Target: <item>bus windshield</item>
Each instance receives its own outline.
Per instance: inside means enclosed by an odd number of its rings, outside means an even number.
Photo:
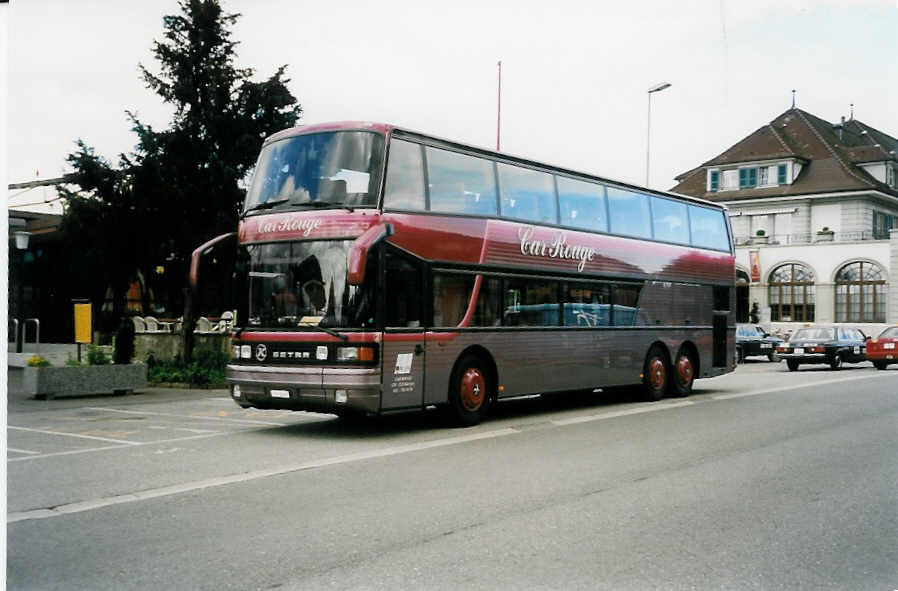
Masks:
[[[314,326],[337,328],[369,328],[375,325],[375,286],[377,273],[374,260],[369,266],[365,284],[359,286],[349,285],[347,281],[348,257],[351,241],[333,241],[286,242],[250,245],[247,249],[248,255],[249,310],[247,324],[251,327],[284,329]]]
[[[293,207],[305,204],[363,207],[376,207],[384,142],[382,135],[371,132],[341,131],[295,136],[271,143],[263,148],[259,158],[253,180],[245,201],[244,212],[275,207]]]

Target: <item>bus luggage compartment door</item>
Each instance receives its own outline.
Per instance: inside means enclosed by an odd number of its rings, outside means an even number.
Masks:
[[[421,408],[423,404],[424,387],[425,343],[424,330],[416,331],[388,332],[384,333],[383,351],[383,384],[381,409],[386,411],[410,408]]]

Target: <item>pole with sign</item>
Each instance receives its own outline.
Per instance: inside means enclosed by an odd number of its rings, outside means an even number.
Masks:
[[[90,302],[82,303],[74,302],[75,341],[77,345],[78,362],[81,363],[81,344],[87,344],[91,343],[92,327],[92,306]]]

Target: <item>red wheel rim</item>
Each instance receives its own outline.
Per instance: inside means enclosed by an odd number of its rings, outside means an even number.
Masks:
[[[468,368],[462,376],[460,383],[460,401],[465,410],[475,412],[481,408],[485,399],[486,393],[486,384],[484,376],[478,368]]]
[[[682,355],[678,358],[677,363],[676,372],[678,381],[681,386],[687,386],[691,384],[693,379],[693,366],[690,358],[686,355]]]
[[[658,357],[653,357],[649,362],[649,382],[652,388],[657,391],[662,389],[666,382],[666,369],[663,361]]]

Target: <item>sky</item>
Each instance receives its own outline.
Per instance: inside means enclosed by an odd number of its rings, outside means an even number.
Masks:
[[[617,2],[556,0],[552,2],[460,0],[450,3],[392,0],[375,2],[283,0],[221,0],[226,11],[243,14],[234,28],[238,66],[252,68],[262,80],[286,63],[290,89],[304,109],[301,123],[347,120],[380,121],[487,148],[496,148],[498,61],[502,61],[501,151],[630,183],[646,185],[648,88],[667,81],[672,87],[651,96],[650,187],[667,190],[676,184],[674,177],[705,162],[790,108],[794,88],[798,107],[834,123],[848,113],[852,102],[856,119],[898,137],[898,0],[718,0]],[[60,176],[69,170],[65,160],[80,137],[112,163],[137,143],[124,111],[132,110],[146,123],[165,128],[172,112],[140,81],[138,63],[158,71],[150,49],[154,39],[162,39],[162,16],[178,12],[177,0],[11,0],[8,11],[8,78],[0,81],[7,93],[7,179],[12,183]],[[60,212],[52,187],[9,192],[10,207]]]

